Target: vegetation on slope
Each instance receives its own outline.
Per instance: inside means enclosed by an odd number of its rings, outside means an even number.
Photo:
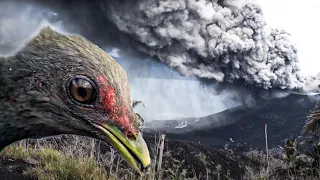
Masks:
[[[18,145],[13,145],[4,150],[1,155],[6,158],[20,159],[30,163],[34,164],[34,166],[28,168],[23,172],[27,176],[33,177],[40,180],[45,180],[68,179],[85,179],[102,180],[106,179],[105,173],[103,169],[98,165],[96,161],[91,158],[80,158],[71,156],[67,156],[56,150],[48,148],[34,149],[36,148],[24,148]]]
[[[286,139],[284,146],[276,149],[267,149],[267,151],[260,151],[254,150],[247,152],[235,152],[231,149],[217,149],[193,142],[173,140],[165,140],[163,135],[156,137],[145,137],[150,149],[153,161],[152,165],[144,176],[140,176],[133,171],[124,160],[113,151],[108,145],[103,142],[89,138],[69,135],[65,135],[35,140],[23,140],[12,145],[3,150],[0,154],[0,177],[7,179],[46,179],[53,180],[57,179],[74,180],[90,179],[94,180],[135,179],[147,180],[162,179],[311,179],[320,179],[320,141],[318,132],[320,119],[320,107],[318,104],[310,115],[308,121],[303,129],[305,136],[303,140],[297,140],[292,137]]]
[[[261,151],[251,151],[246,153],[248,157],[252,159],[261,160],[262,164],[259,168],[253,168],[247,167],[246,173],[243,179],[304,179],[313,180],[320,179],[320,140],[319,136],[320,114],[320,104],[318,103],[314,109],[310,114],[306,123],[302,130],[303,137],[300,141],[292,137],[285,140],[284,147],[271,151],[271,155]]]

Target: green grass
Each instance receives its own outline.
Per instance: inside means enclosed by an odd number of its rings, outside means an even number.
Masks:
[[[100,153],[100,142],[91,138],[69,135],[64,135],[64,137],[58,136],[53,138],[34,140],[24,140],[6,147],[3,151],[0,152],[0,159],[7,159],[22,160],[27,162],[31,162],[35,166],[28,167],[23,173],[24,175],[41,180],[119,180],[123,179],[130,180],[134,180],[138,179],[143,180],[147,180],[158,179],[159,175],[164,171],[155,169],[154,164],[151,167],[147,175],[141,176],[136,173],[115,151],[111,150],[104,153]],[[68,138],[68,141],[62,141]]]
[[[222,167],[218,164],[215,169],[207,169],[207,174],[201,177],[194,173],[193,178],[187,178],[187,173],[193,169],[185,169],[180,166],[184,163],[173,157],[170,151],[165,151],[160,153],[163,149],[163,144],[156,142],[155,157],[157,157],[151,167],[148,175],[142,176],[135,174],[135,171],[130,168],[127,163],[112,150],[102,153],[100,151],[100,146],[98,141],[89,138],[76,136],[68,136],[64,138],[42,139],[31,142],[27,140],[22,141],[9,146],[0,153],[0,159],[6,159],[7,158],[32,162],[33,165],[24,170],[23,174],[30,177],[41,180],[137,180],[158,180],[165,176],[169,179],[183,180],[188,179],[218,179],[222,178],[231,179],[231,174],[227,173],[223,174],[221,170]],[[287,140],[283,149],[276,152],[271,149],[268,157],[264,151],[251,151],[244,154],[251,159],[261,163],[261,167],[247,167],[243,179],[305,179],[312,180],[320,178],[320,165],[313,163],[315,160],[320,161],[320,159],[309,157],[313,161],[305,162],[297,150],[298,143],[295,143],[295,139],[291,138]],[[208,164],[208,156],[204,154],[195,154],[203,164]],[[316,154],[320,156],[320,151],[317,142],[313,142],[315,145]],[[156,169],[155,163],[163,162],[162,168]],[[161,154],[165,160],[161,162],[162,157]],[[64,143],[63,139],[68,139]]]
[[[47,148],[38,149],[28,148],[24,148],[18,145],[12,145],[2,151],[0,155],[3,157],[9,157],[15,159],[31,159],[38,163],[33,167],[27,169],[24,174],[28,176],[34,177],[40,180],[86,180],[90,179],[95,180],[106,180],[107,178],[105,171],[102,167],[98,165],[97,161],[96,161],[91,158],[78,158],[70,156],[67,156],[56,150]]]
[[[25,159],[29,157],[30,157],[30,155],[29,150],[20,146],[16,145],[12,145],[5,148],[5,149],[0,152],[0,156],[3,157],[7,157],[15,159]]]

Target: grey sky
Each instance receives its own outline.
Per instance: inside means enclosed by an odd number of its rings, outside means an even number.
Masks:
[[[292,40],[297,44],[299,60],[300,60],[300,65],[302,72],[308,75],[313,75],[320,72],[320,67],[319,69],[320,62],[318,54],[319,50],[319,46],[317,43],[320,39],[320,24],[319,20],[320,10],[320,0],[308,0],[304,1],[292,0],[256,0],[261,6],[263,10],[267,23],[272,27],[282,28],[292,35]]]

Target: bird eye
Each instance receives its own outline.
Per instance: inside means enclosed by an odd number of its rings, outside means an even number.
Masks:
[[[73,99],[78,102],[84,104],[90,104],[95,100],[96,96],[96,89],[94,85],[88,80],[84,78],[75,78],[70,81],[69,90],[70,93]]]

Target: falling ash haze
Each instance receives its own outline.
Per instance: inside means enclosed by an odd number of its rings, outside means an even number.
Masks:
[[[53,1],[25,1],[24,3],[0,2],[0,55],[7,55],[18,49],[31,37],[35,35],[44,24],[48,23],[60,31],[71,33],[78,33],[98,44],[113,56],[127,72],[131,87],[133,99],[142,100],[146,104],[146,108],[138,108],[139,112],[148,120],[208,115],[237,105],[250,102],[254,99],[245,87],[251,86],[263,89],[284,89],[290,91],[308,91],[316,86],[317,77],[304,77],[299,68],[299,61],[295,44],[290,40],[290,36],[286,31],[269,28],[264,20],[261,8],[254,4],[241,1],[171,0],[173,1],[157,0],[140,0],[126,1],[104,0],[91,2],[89,7],[87,2],[75,2],[74,4],[61,0],[53,3],[61,6],[51,7]],[[241,87],[226,88],[222,90],[216,90],[221,84],[240,81]],[[110,29],[126,40],[109,43],[112,39],[113,35],[109,33]],[[198,80],[205,79],[213,80],[215,83],[205,84]],[[189,80],[172,70],[172,68],[184,76],[190,76]],[[67,6],[78,5],[71,10]],[[121,49],[125,45],[130,46],[129,50],[125,48]],[[103,27],[104,23],[112,26]],[[134,48],[135,52],[127,52]],[[155,59],[162,63],[155,63]]]

